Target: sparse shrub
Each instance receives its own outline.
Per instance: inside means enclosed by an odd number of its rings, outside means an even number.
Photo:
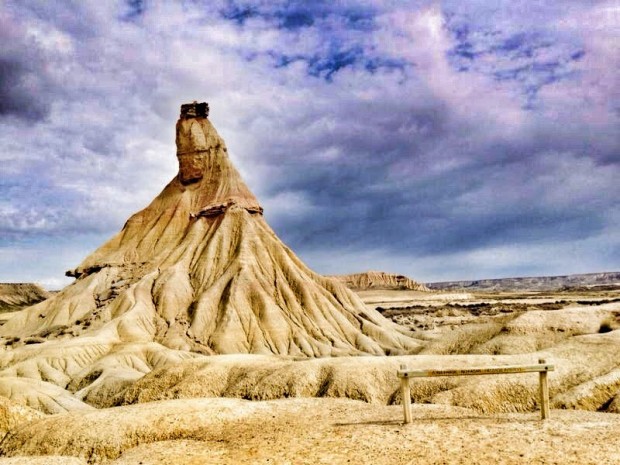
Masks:
[[[537,304],[537,305],[533,307],[533,309],[550,310],[557,310],[562,309],[565,305],[564,303],[556,301],[557,302],[549,302]]]
[[[53,326],[45,329],[39,332],[36,336],[43,338],[47,338],[51,336],[57,336],[63,334],[68,327],[67,325],[55,325]]]
[[[601,324],[598,332],[601,333],[607,333],[612,331],[616,329],[617,325],[615,321],[611,318],[606,318]]]
[[[615,298],[614,299],[610,299],[588,300],[577,300],[576,303],[580,305],[588,305],[595,306],[612,303],[620,302],[620,298]]]

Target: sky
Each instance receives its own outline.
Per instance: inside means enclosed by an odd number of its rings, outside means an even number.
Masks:
[[[265,217],[279,237],[316,271],[326,274],[358,272],[371,269],[405,274],[421,282],[580,273],[620,270],[620,0],[448,0],[444,1],[344,0],[339,1],[227,0],[117,0],[102,1],[0,0],[0,282],[36,281],[53,290],[73,281],[63,274],[119,230],[130,215],[146,206],[177,173],[174,128],[181,102],[209,101],[211,120],[226,142],[231,158],[265,209]]]

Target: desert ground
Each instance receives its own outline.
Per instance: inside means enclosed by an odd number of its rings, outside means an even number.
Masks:
[[[76,395],[75,387],[41,394],[41,380],[37,396],[2,385],[0,434],[6,434],[0,445],[1,463],[63,464],[104,463],[118,464],[215,463],[350,463],[404,464],[415,463],[618,463],[620,459],[620,415],[620,329],[620,289],[522,292],[423,292],[407,290],[375,290],[357,291],[365,304],[414,331],[425,344],[417,355],[373,356],[304,359],[265,355],[196,356],[152,371],[115,391],[110,387]],[[404,425],[396,370],[401,362],[418,368],[437,368],[532,363],[542,356],[557,367],[550,375],[551,419],[542,422],[537,411],[537,374],[487,376],[464,378],[417,379],[412,386],[413,423]],[[15,370],[13,379],[25,381],[29,373]]]

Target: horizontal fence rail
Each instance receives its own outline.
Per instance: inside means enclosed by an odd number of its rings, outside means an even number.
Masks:
[[[546,363],[545,359],[540,359],[539,364],[533,365],[507,366],[456,369],[416,370],[409,370],[406,365],[402,364],[397,372],[397,376],[401,379],[401,395],[404,412],[404,417],[405,423],[411,423],[411,417],[410,379],[422,377],[460,376],[483,375],[509,374],[539,372],[539,389],[541,412],[541,419],[544,420],[548,418],[550,414],[549,409],[549,395],[547,373],[554,370],[554,366]]]

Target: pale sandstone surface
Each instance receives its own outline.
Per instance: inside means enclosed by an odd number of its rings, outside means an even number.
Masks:
[[[63,456],[44,456],[42,457],[30,456],[24,457],[0,458],[0,465],[86,465],[88,462],[80,458]]]
[[[92,410],[95,408],[85,403],[62,387],[44,381],[22,377],[1,376],[0,379],[0,396],[20,404],[47,414],[61,413],[69,411],[84,410]]]
[[[20,424],[29,422],[44,417],[45,415],[39,411],[33,409],[24,405],[0,396],[0,440],[8,432],[17,428]]]
[[[414,425],[400,426],[402,407],[384,405],[401,402],[395,371],[402,362],[413,368],[456,368],[533,363],[543,357],[557,368],[549,374],[552,408],[618,411],[618,368],[620,364],[620,330],[577,334],[585,326],[570,307],[566,318],[553,318],[562,312],[552,310],[532,336],[517,323],[518,332],[501,333],[491,339],[514,337],[513,343],[552,336],[559,326],[568,334],[543,351],[510,354],[468,353],[452,355],[422,354],[411,356],[378,357],[374,356],[302,359],[272,355],[239,354],[208,356],[170,349],[154,342],[103,346],[92,339],[78,337],[25,346],[1,353],[0,387],[11,391],[2,395],[14,399],[10,406],[29,405],[51,413],[50,405],[61,406],[58,414],[29,422],[29,417],[15,423],[0,446],[0,455],[74,455],[95,463],[218,463],[370,463],[436,463],[616,463],[618,452],[614,436],[620,426],[617,414],[553,410],[550,423],[538,423],[538,387],[537,374],[423,379],[413,381]],[[460,348],[473,335],[449,329],[430,334],[425,346],[447,353],[446,346]],[[98,407],[134,404],[95,411],[79,399]],[[595,307],[591,313],[583,312],[582,317],[603,318]],[[206,396],[242,397],[256,402],[225,398],[202,398]],[[350,403],[333,397],[347,397],[368,402]],[[286,401],[257,402],[258,400],[297,397]],[[29,457],[18,463],[44,463]],[[509,321],[518,323],[524,312]]]
[[[473,294],[465,292],[432,292],[409,290],[401,290],[369,289],[367,290],[360,290],[356,292],[365,303],[372,308],[379,306],[403,305],[422,302],[437,303],[472,300]]]
[[[463,367],[535,363],[540,357],[556,365],[556,371],[550,375],[552,405],[597,410],[616,409],[617,381],[615,374],[620,364],[620,330],[601,333],[595,331],[608,311],[596,310],[579,312],[569,309],[565,318],[560,311],[550,311],[534,326],[527,312],[519,312],[509,320],[419,332],[421,347],[417,355],[385,357],[368,356],[308,359],[272,355],[244,354],[209,356],[168,348],[155,342],[103,343],[101,336],[83,336],[23,346],[0,352],[0,395],[47,413],[165,399],[213,396],[239,397],[258,400],[285,397],[348,397],[383,404],[399,402],[398,383],[395,373],[400,363],[406,363],[412,368]],[[530,411],[536,407],[537,392],[536,377],[515,375],[490,378],[454,378],[421,380],[415,383],[412,393],[413,400],[466,406],[487,412]]]
[[[567,406],[569,398],[582,408],[598,410],[617,393],[617,380],[609,375],[620,363],[620,331],[610,333],[574,338],[544,351],[530,354],[498,355],[479,354],[459,355],[426,355],[388,357],[349,357],[303,361],[285,360],[275,357],[245,356],[241,357],[219,356],[184,362],[152,371],[103,405],[143,402],[163,399],[208,396],[238,397],[259,400],[287,397],[347,397],[373,403],[388,404],[400,402],[399,384],[395,372],[402,363],[413,369],[455,368],[536,363],[540,357],[556,365],[556,369],[550,376],[552,406],[557,401],[559,406]],[[412,387],[413,401],[449,404],[472,408],[484,412],[530,411],[538,407],[538,379],[536,375],[505,375],[492,377],[455,377],[416,380]],[[584,392],[574,388],[593,379],[598,381]]]
[[[401,406],[383,406],[342,399],[288,399],[276,401],[254,402],[232,399],[194,399],[167,401],[128,407],[101,410],[85,414],[72,413],[53,416],[20,430],[3,441],[0,447],[4,453],[30,455],[46,453],[78,457],[90,463],[133,464],[279,464],[356,463],[393,464],[464,464],[487,463],[524,464],[615,464],[620,460],[620,443],[616,440],[620,427],[620,416],[592,412],[552,410],[550,420],[541,423],[537,414],[514,414],[482,415],[470,410],[445,406],[413,404],[413,423],[403,426]]]

